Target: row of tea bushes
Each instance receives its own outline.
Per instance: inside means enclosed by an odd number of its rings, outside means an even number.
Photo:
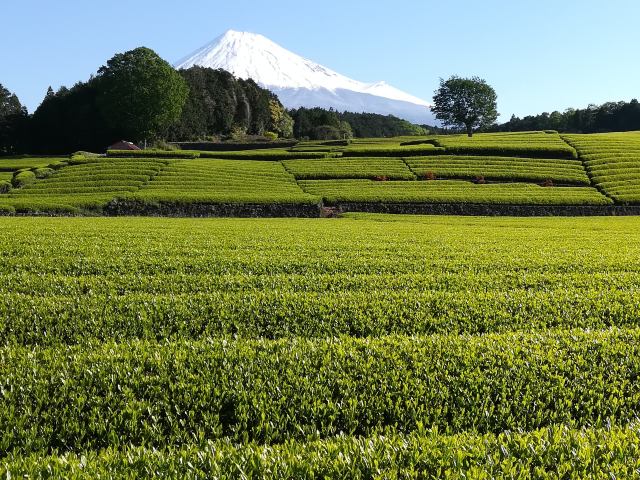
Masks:
[[[513,183],[478,185],[470,182],[455,180],[442,180],[414,182],[398,181],[389,181],[379,182],[367,180],[306,180],[299,182],[303,190],[313,195],[321,196],[328,204],[371,202],[398,203],[460,203],[483,204],[538,205],[610,205],[612,201],[591,187],[545,187],[533,184]]]
[[[414,173],[421,178],[429,177],[444,178],[473,179],[482,178],[487,180],[543,182],[549,180],[556,183],[590,186],[590,181],[581,162],[577,160],[530,158],[466,156],[448,155],[444,156],[420,157],[409,157],[404,160]]]
[[[550,480],[596,478],[634,478],[640,468],[640,433],[636,423],[625,426],[613,426],[609,428],[572,428],[557,426],[526,432],[510,432],[480,435],[471,433],[446,435],[432,429],[403,435],[393,433],[366,437],[341,436],[309,442],[287,442],[277,445],[237,444],[227,441],[208,442],[203,445],[192,445],[175,448],[156,449],[132,447],[47,456],[33,455],[10,455],[4,459],[0,471],[15,477],[83,479],[108,478],[251,478],[274,479],[331,478],[366,479],[375,478],[414,479],[418,478],[433,479],[446,478],[455,479],[478,478],[486,479],[543,478]]]
[[[402,159],[387,157],[377,157],[367,158],[358,157],[354,158],[334,158],[318,160],[289,160],[282,162],[286,169],[298,179],[328,179],[351,178],[409,180],[416,180],[415,176]]]
[[[386,337],[378,339],[335,338],[326,340],[287,339],[276,341],[260,341],[203,339],[198,341],[105,343],[70,347],[0,347],[0,385],[2,394],[0,454],[88,450],[135,445],[163,448],[226,438],[236,442],[280,443],[291,439],[310,440],[343,434],[356,436],[434,428],[446,433],[524,431],[556,425],[605,427],[611,423],[626,423],[636,419],[640,392],[636,379],[640,370],[640,329],[601,331],[554,331],[475,336]]]

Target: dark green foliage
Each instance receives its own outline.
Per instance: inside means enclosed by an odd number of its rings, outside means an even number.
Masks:
[[[24,150],[28,136],[27,127],[28,118],[26,108],[22,106],[17,96],[0,84],[0,155],[4,155],[16,153]]]
[[[0,85],[0,119],[6,117],[10,115],[14,115],[19,114],[23,112],[23,108],[17,96],[13,93],[12,93],[1,84]]]
[[[86,82],[79,82],[70,89],[62,88],[56,93],[48,94],[33,115],[30,122],[30,152],[48,154],[67,154],[74,151],[82,150],[103,152],[105,148],[118,138],[118,132],[109,125],[97,107],[97,99],[100,92],[98,85],[94,78]]]
[[[220,69],[216,70],[195,66],[178,71],[189,87],[189,93],[180,118],[166,129],[166,138],[171,141],[194,141],[217,135],[229,135],[234,127],[241,128],[246,134],[261,134],[268,130],[279,131],[284,127],[284,116],[277,116],[273,119],[280,125],[274,125],[272,119],[272,109],[274,101],[279,107],[279,111],[285,111],[275,96],[267,90],[260,87],[252,80],[237,79],[230,73]]]
[[[383,137],[414,136],[426,135],[428,132],[422,127],[411,123],[405,120],[389,115],[385,116],[380,114],[344,112],[338,115],[342,120],[348,122],[353,130],[353,136],[359,138]]]
[[[99,90],[97,101],[101,113],[113,130],[121,134],[122,138],[126,138],[136,141],[154,137],[179,119],[189,92],[186,82],[171,66],[151,49],[141,47],[121,54],[117,54],[108,61],[106,66],[100,68],[96,79]]]
[[[605,427],[611,422],[628,423],[636,418],[640,392],[633,379],[640,366],[640,333],[636,330],[611,330],[599,332],[575,331],[474,336],[388,337],[377,339],[355,339],[255,341],[210,339],[164,343],[133,342],[67,347],[4,347],[0,350],[3,406],[0,412],[0,454],[96,449],[137,445],[159,448],[226,438],[236,442],[280,443],[288,439],[314,440],[339,435],[371,435],[387,431],[410,432],[431,427],[450,434],[463,432],[498,433],[507,430],[528,430],[556,425]]]
[[[329,125],[320,125],[315,127],[313,131],[312,139],[319,140],[338,140],[343,138],[339,128],[335,126]]]
[[[497,95],[494,89],[487,84],[485,80],[478,77],[464,78],[453,76],[446,80],[440,78],[440,85],[434,94],[434,104],[431,109],[435,114],[437,119],[441,120],[445,126],[464,127],[467,133],[471,137],[475,128],[482,127],[487,127],[493,124],[498,119],[497,104]]]
[[[608,102],[601,105],[590,105],[586,108],[582,109],[569,108],[563,112],[555,111],[551,113],[545,112],[538,115],[531,115],[520,118],[513,115],[509,121],[489,129],[493,131],[524,131],[553,129],[561,132],[574,133],[619,132],[640,130],[640,103],[637,99],[633,99],[629,102],[622,101],[616,102]]]
[[[361,138],[370,137],[382,137],[423,135],[427,132],[423,128],[390,115],[386,116],[377,114],[368,113],[338,112],[332,109],[327,110],[322,108],[307,108],[301,107],[290,112],[294,122],[293,130],[296,138],[307,138],[320,140],[329,138],[325,135],[321,135],[322,130],[318,131],[318,127],[333,127],[339,131],[341,136],[336,135],[332,137],[337,138],[350,138],[349,131],[351,131],[353,137]]]
[[[15,188],[21,188],[27,185],[36,181],[36,175],[32,170],[23,171],[15,174],[13,178],[12,183]]]

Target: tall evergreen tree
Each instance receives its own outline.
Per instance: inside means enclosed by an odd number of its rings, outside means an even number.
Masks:
[[[188,94],[188,86],[182,77],[164,60],[151,49],[141,47],[114,56],[99,70],[96,79],[99,88],[98,105],[103,116],[113,129],[122,133],[122,135],[135,141],[154,137],[179,119]]]

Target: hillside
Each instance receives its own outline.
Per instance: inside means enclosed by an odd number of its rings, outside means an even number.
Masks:
[[[0,159],[0,210],[3,214],[54,214],[121,215],[128,214],[184,216],[319,216],[322,212],[367,211],[406,213],[561,214],[607,214],[640,213],[640,133],[581,135],[559,135],[554,132],[480,134],[470,138],[463,136],[402,137],[389,139],[364,139],[351,142],[301,142],[293,147],[229,152],[172,151],[109,152],[106,157],[77,155],[67,158],[30,158]]]

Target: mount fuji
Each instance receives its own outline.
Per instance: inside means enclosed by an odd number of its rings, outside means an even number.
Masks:
[[[229,30],[213,41],[177,62],[174,66],[179,69],[199,66],[225,70],[242,79],[250,78],[263,87],[275,93],[286,108],[311,107],[332,108],[339,111],[362,112],[392,115],[420,124],[436,124],[427,102],[391,86],[384,82],[366,83],[351,79],[330,69],[295,54],[259,34]]]

